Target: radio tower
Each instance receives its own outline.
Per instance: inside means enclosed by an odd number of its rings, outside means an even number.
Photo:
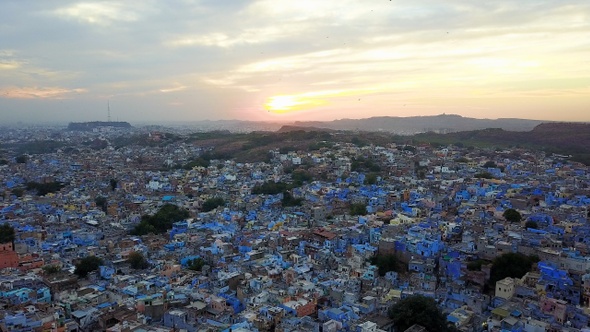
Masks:
[[[108,122],[111,122],[111,118],[110,107],[110,99],[108,102],[108,108],[107,106],[108,112]]]

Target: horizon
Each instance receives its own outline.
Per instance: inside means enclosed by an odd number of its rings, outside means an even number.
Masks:
[[[315,2],[311,1],[265,0],[177,1],[173,2],[48,0],[40,2],[7,0],[0,15],[0,76],[0,117],[2,123],[30,123],[108,121],[107,107],[112,121],[160,123],[167,121],[179,122],[231,120],[288,123],[299,121],[329,121],[387,116],[395,117],[432,116],[444,113],[474,118],[511,118],[566,122],[590,122],[590,51],[584,38],[590,33],[590,3],[580,0],[565,2],[554,0],[542,2],[501,0],[488,4],[426,0],[410,4],[401,0],[360,3],[352,0]]]
[[[21,121],[15,122],[7,122],[0,124],[0,126],[17,126],[66,126],[72,123],[98,123],[117,122],[128,123],[134,126],[171,126],[188,125],[209,122],[240,122],[247,123],[281,125],[285,126],[294,125],[301,123],[305,126],[307,122],[312,124],[315,122],[329,124],[327,123],[342,121],[359,121],[368,120],[376,118],[399,118],[403,119],[412,118],[431,118],[447,116],[450,117],[459,117],[472,120],[486,120],[490,121],[507,120],[512,120],[527,121],[545,123],[580,124],[590,124],[590,121],[560,121],[536,119],[508,118],[486,118],[466,117],[461,115],[443,113],[435,115],[387,116],[376,116],[364,118],[343,118],[325,121],[307,120],[302,121],[298,120],[281,121],[273,120],[251,120],[229,119],[219,119],[215,120],[211,119],[195,120],[184,121],[180,120],[141,121],[105,120],[71,121],[52,121],[30,122]]]

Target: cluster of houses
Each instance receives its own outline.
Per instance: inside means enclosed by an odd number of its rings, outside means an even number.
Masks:
[[[78,149],[33,155],[17,162],[14,154],[0,168],[0,222],[15,228],[15,240],[0,245],[0,331],[258,331],[375,332],[396,330],[387,310],[399,300],[418,294],[434,298],[448,321],[461,331],[590,331],[590,172],[587,166],[556,156],[522,150],[486,150],[453,146],[406,145],[368,146],[340,143],[311,152],[271,150],[271,162],[239,163],[232,160],[212,160],[208,167],[177,168],[210,148],[181,141],[165,145],[131,145],[116,149],[110,142],[117,133],[47,133],[54,139],[85,142]],[[188,209],[191,217],[176,222],[166,234],[129,235],[144,215],[153,215],[167,203]],[[539,258],[524,276],[503,278],[491,286],[489,282],[493,259],[511,252]],[[283,207],[283,194],[253,194],[253,189],[269,182],[292,183],[293,169],[303,169],[312,179],[290,189],[288,194],[301,199],[302,205]],[[83,279],[75,275],[76,264],[89,255],[101,258],[102,265]],[[41,196],[25,188],[28,182],[65,184],[61,189]],[[377,255],[395,257],[399,267],[392,271],[381,271],[370,259]],[[135,253],[145,258],[150,267],[133,269],[128,258]],[[212,198],[222,198],[225,204],[203,213],[203,203]],[[517,222],[505,220],[504,211],[514,208],[523,218]],[[355,166],[355,161],[368,160],[379,168],[365,169]],[[351,215],[351,205],[363,205],[365,213]],[[107,142],[107,147],[96,149],[87,146],[98,140]],[[204,262],[198,269],[192,267],[195,259]]]

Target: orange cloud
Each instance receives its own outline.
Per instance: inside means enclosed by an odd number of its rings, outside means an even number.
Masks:
[[[21,99],[66,99],[68,94],[77,93],[82,93],[87,91],[84,89],[69,89],[57,87],[8,87],[6,88],[0,88],[0,97],[6,98]]]

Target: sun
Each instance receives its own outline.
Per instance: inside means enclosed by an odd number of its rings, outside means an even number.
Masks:
[[[276,113],[285,113],[293,109],[297,105],[301,104],[301,101],[297,101],[297,96],[274,96],[269,98],[269,99],[265,106],[267,110]]]
[[[291,112],[296,111],[306,110],[312,108],[324,105],[327,103],[325,100],[314,98],[312,96],[300,95],[281,95],[277,96],[273,96],[269,97],[265,105],[266,110],[273,113],[278,114],[282,114]]]

